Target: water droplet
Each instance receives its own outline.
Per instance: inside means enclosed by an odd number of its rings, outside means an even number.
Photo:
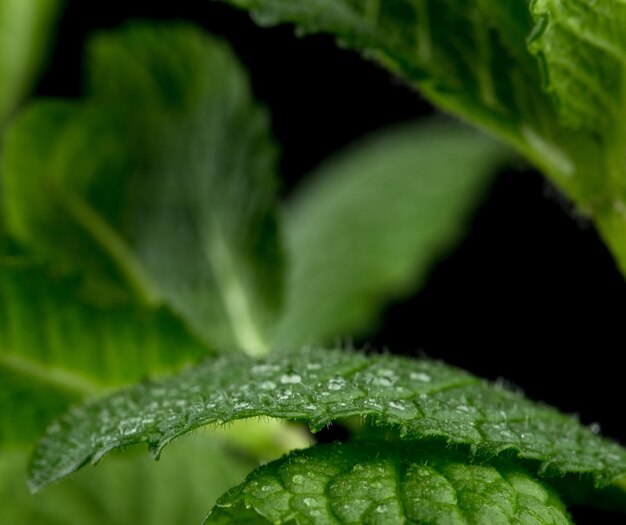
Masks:
[[[303,501],[304,504],[309,507],[314,506],[316,502],[316,500],[312,498],[304,498]]]
[[[330,390],[337,391],[343,389],[346,384],[346,383],[345,379],[339,376],[328,381],[328,389]]]
[[[392,386],[393,382],[390,378],[383,376],[384,377],[379,377],[374,380],[374,384],[385,387]]]
[[[261,364],[259,365],[255,365],[251,370],[253,374],[265,374],[273,372],[276,372],[280,368],[276,365],[265,364]]]
[[[387,510],[387,506],[384,504],[380,504],[382,505],[377,506],[376,509],[375,509],[377,513],[381,513],[381,514],[386,512]]]
[[[301,376],[298,374],[285,374],[281,376],[280,381],[283,384],[296,384],[301,383]]]
[[[261,389],[266,390],[274,390],[276,387],[276,383],[275,383],[272,381],[263,381],[259,386]]]
[[[292,482],[295,484],[300,485],[304,483],[305,479],[305,478],[303,475],[297,474],[292,477]]]
[[[321,368],[321,364],[317,363],[308,363],[307,365],[307,369],[310,370],[318,370]]]
[[[410,375],[410,379],[415,381],[426,382],[430,382],[431,378],[428,374],[420,372],[411,372]]]
[[[593,434],[598,434],[601,432],[601,428],[599,424],[597,423],[592,423],[589,427],[589,428]]]

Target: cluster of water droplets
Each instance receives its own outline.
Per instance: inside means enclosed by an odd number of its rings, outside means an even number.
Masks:
[[[570,418],[561,415],[552,409],[527,401],[518,393],[482,382],[466,373],[433,361],[401,358],[384,355],[371,357],[344,351],[327,351],[307,349],[290,354],[274,354],[261,361],[242,356],[214,359],[170,379],[144,384],[76,409],[49,430],[34,460],[35,469],[45,481],[74,470],[89,460],[97,460],[112,449],[146,441],[156,455],[173,438],[203,425],[220,424],[240,418],[264,416],[305,420],[315,431],[339,418],[369,415],[386,426],[399,429],[403,437],[411,439],[440,436],[451,442],[472,446],[475,450],[495,454],[512,447],[524,458],[548,458],[550,463],[564,469],[568,464],[579,471],[604,472],[607,477],[626,463],[626,455],[619,447],[608,444]]]

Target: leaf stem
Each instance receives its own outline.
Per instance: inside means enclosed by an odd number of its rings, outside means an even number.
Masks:
[[[266,355],[269,351],[269,346],[265,338],[255,323],[251,312],[250,301],[238,276],[233,259],[223,238],[218,232],[220,227],[216,225],[216,230],[206,254],[214,270],[217,286],[220,291],[233,335],[243,351],[250,356],[257,356]]]

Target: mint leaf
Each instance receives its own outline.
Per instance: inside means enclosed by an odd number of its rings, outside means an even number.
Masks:
[[[425,96],[438,106],[459,115],[505,139],[541,165],[560,165],[562,160],[555,154],[547,154],[553,146],[551,134],[559,131],[550,120],[557,113],[549,97],[542,89],[539,67],[527,49],[526,39],[533,29],[533,21],[526,2],[483,0],[460,2],[456,0],[406,0],[366,2],[343,0],[331,3],[325,0],[305,0],[296,4],[287,0],[226,0],[231,4],[249,10],[261,25],[273,25],[287,22],[296,24],[300,34],[324,32],[336,35],[341,45],[359,50],[417,86]],[[528,140],[529,132],[536,140]]]
[[[292,264],[288,285],[286,311],[277,331],[275,346],[287,348],[313,342],[324,343],[342,336],[352,336],[374,329],[374,319],[386,300],[405,295],[423,284],[430,269],[439,258],[448,253],[468,227],[468,220],[494,174],[494,167],[507,155],[504,149],[461,126],[440,122],[423,125],[409,125],[383,132],[364,140],[327,162],[314,172],[289,204],[285,227]]]
[[[546,89],[553,95],[563,124],[589,133],[598,145],[599,153],[592,160],[596,163],[583,176],[587,179],[585,207],[594,218],[601,234],[615,256],[622,273],[626,273],[626,216],[624,211],[626,202],[626,86],[623,80],[626,73],[626,42],[621,28],[626,24],[626,7],[621,1],[601,0],[590,4],[579,1],[538,0],[532,3],[532,12],[538,23],[529,47],[541,62]]]
[[[6,451],[0,454],[0,524],[70,525],[136,525],[140,523],[155,525],[192,524],[199,523],[206,514],[207,504],[212,505],[224,491],[241,481],[257,462],[231,452],[215,440],[205,436],[182,440],[174,446],[166,458],[157,463],[145,455],[132,451],[116,456],[98,469],[89,469],[35,497],[29,493],[25,481],[27,455],[15,450]],[[216,470],[220,472],[219,476],[214,475]]]
[[[626,159],[625,99],[623,82],[626,47],[621,29],[626,21],[626,9],[621,1],[505,0],[385,0],[366,2],[351,0],[305,0],[295,3],[288,0],[226,0],[231,4],[249,10],[260,24],[269,25],[288,22],[296,25],[300,33],[326,32],[337,36],[340,44],[360,51],[406,79],[434,104],[488,131],[516,148],[557,184],[595,223],[621,269],[626,275]]]
[[[141,384],[112,396],[77,407],[50,426],[34,453],[29,485],[35,491],[91,462],[95,462],[114,449],[138,443],[148,443],[153,454],[157,457],[165,445],[177,437],[206,424],[220,425],[238,419],[263,416],[306,421],[314,432],[337,419],[355,416],[371,416],[381,425],[398,429],[404,439],[443,438],[447,443],[469,446],[475,453],[491,457],[505,452],[531,462],[542,476],[562,476],[572,474],[592,478],[598,486],[607,485],[626,474],[626,450],[599,437],[573,419],[551,408],[526,400],[521,394],[482,381],[469,374],[438,362],[387,356],[368,357],[353,352],[304,349],[291,354],[276,354],[259,361],[242,355],[220,357],[169,379]]]
[[[580,0],[569,1],[557,0],[534,0],[529,6],[537,25],[529,48],[537,57],[542,67],[546,90],[554,96],[562,121],[571,127],[593,131],[604,138],[613,137],[617,134],[623,135],[626,131],[620,119],[626,111],[622,78],[625,68],[626,46],[621,29],[626,22],[626,5],[619,1],[611,0],[598,0],[591,5]]]
[[[48,51],[48,42],[64,0],[3,0],[0,4],[0,129],[4,126],[6,120],[28,91]]]
[[[199,341],[189,335],[183,324],[168,312],[161,310],[149,310],[123,302],[114,306],[91,305],[82,300],[74,281],[61,278],[23,257],[0,258],[0,394],[0,444],[30,442],[39,436],[51,419],[65,411],[69,405],[89,396],[101,394],[107,389],[128,384],[146,377],[180,369],[183,365],[195,362],[208,351]]]
[[[158,293],[130,247],[114,226],[122,224],[126,211],[122,205],[127,181],[130,152],[124,131],[123,120],[114,109],[87,106],[65,101],[38,101],[22,112],[9,128],[6,139],[2,168],[4,187],[3,204],[7,235],[40,259],[46,260],[59,274],[80,280],[84,289],[84,296],[101,305],[131,300],[130,291],[144,304],[154,307]]]
[[[483,525],[487,523],[566,524],[572,523],[563,505],[555,494],[524,471],[505,463],[498,465],[480,465],[467,463],[467,458],[453,450],[416,443],[398,445],[385,442],[354,442],[345,444],[322,445],[293,453],[256,470],[241,484],[222,496],[204,524],[257,523],[306,523],[314,525],[372,523],[378,524],[425,523],[436,525]]]
[[[183,23],[172,25],[136,25],[96,37],[91,43],[89,58],[92,94],[81,103],[44,102],[33,107],[15,123],[8,135],[3,169],[8,230],[18,241],[50,260],[52,265],[71,275],[81,275],[90,287],[98,286],[100,298],[110,302],[124,292],[151,306],[165,303],[184,319],[193,332],[211,346],[259,353],[265,351],[273,320],[280,305],[282,267],[274,205],[276,155],[270,138],[267,114],[253,102],[246,76],[226,45]]]

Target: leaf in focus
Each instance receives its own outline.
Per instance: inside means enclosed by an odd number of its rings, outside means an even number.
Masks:
[[[259,353],[265,351],[271,326],[280,306],[282,263],[275,212],[276,156],[265,111],[253,102],[245,73],[227,46],[188,24],[134,25],[93,38],[88,56],[91,96],[78,103],[47,101],[31,107],[9,131],[3,168],[8,229],[17,240],[49,259],[54,266],[71,275],[80,275],[90,289],[99,288],[96,299],[110,303],[128,293],[148,305],[165,303],[184,319],[192,331],[210,346]]]
[[[288,22],[295,24],[301,34],[323,32],[335,35],[340,44],[360,51],[406,79],[434,104],[482,128],[512,145],[552,179],[596,224],[622,271],[626,273],[626,92],[624,81],[626,66],[626,42],[623,29],[626,19],[626,6],[622,0],[422,0],[301,0],[226,0],[231,4],[249,10],[261,25],[271,25]]]
[[[387,356],[371,357],[343,350],[326,351],[307,348],[294,353],[274,354],[261,360],[235,354],[217,358],[168,379],[144,383],[74,409],[51,425],[37,447],[31,464],[30,487],[36,490],[75,471],[89,462],[95,462],[114,449],[147,442],[156,458],[165,445],[177,437],[208,424],[219,425],[238,419],[262,416],[306,421],[314,432],[338,419],[356,416],[371,416],[378,425],[398,430],[403,439],[440,438],[450,444],[466,446],[480,456],[493,457],[503,453],[524,460],[543,477],[565,477],[593,480],[597,486],[607,486],[626,474],[626,450],[598,436],[571,417],[563,415],[554,409],[525,399],[521,394],[485,382],[465,372],[435,361]]]
[[[14,109],[20,103],[32,84],[42,63],[49,51],[49,43],[58,14],[65,0],[1,0],[0,5],[0,130],[4,125],[6,120]]]
[[[205,524],[258,523],[292,523],[317,525],[370,523],[380,525],[404,523],[427,523],[431,525],[474,525],[516,523],[531,525],[564,525],[572,523],[562,503],[555,494],[523,470],[505,463],[497,466],[470,464],[462,454],[444,447],[430,447],[414,443],[403,445],[382,442],[353,442],[345,444],[321,445],[294,453],[261,467],[249,475],[246,480],[223,496],[206,519]]]
[[[206,514],[208,504],[215,501],[226,490],[243,479],[255,465],[253,461],[238,456],[222,447],[217,441],[202,435],[178,442],[164,460],[156,463],[146,456],[133,451],[116,456],[98,469],[87,469],[75,477],[58,484],[45,493],[34,496],[29,493],[25,481],[26,455],[15,451],[0,453],[0,524],[69,525],[185,525],[199,523]]]
[[[111,308],[92,305],[82,300],[74,281],[62,278],[25,259],[0,258],[0,394],[0,444],[30,442],[41,434],[50,420],[65,411],[69,405],[89,396],[103,393],[108,388],[126,385],[146,377],[180,369],[183,365],[196,362],[208,352],[207,348],[190,335],[182,323],[165,310],[150,310],[131,304],[121,304]]]
[[[541,62],[546,89],[553,95],[563,124],[592,133],[600,151],[596,160],[595,171],[582,175],[593,176],[595,184],[587,200],[589,209],[596,222],[600,233],[612,251],[622,272],[626,274],[626,82],[626,40],[623,29],[626,25],[626,3],[616,0],[599,0],[592,3],[576,0],[536,0],[531,4],[533,14],[539,23],[529,47]]]
[[[360,335],[366,330],[373,333],[376,316],[386,301],[405,295],[422,285],[435,262],[449,252],[467,230],[471,214],[477,206],[499,163],[505,159],[506,151],[494,143],[458,125],[439,123],[408,125],[378,134],[350,148],[319,168],[296,194],[288,209],[285,228],[292,267],[287,286],[286,312],[279,326],[274,346],[281,348],[297,347],[303,344],[332,342],[338,337]]]

